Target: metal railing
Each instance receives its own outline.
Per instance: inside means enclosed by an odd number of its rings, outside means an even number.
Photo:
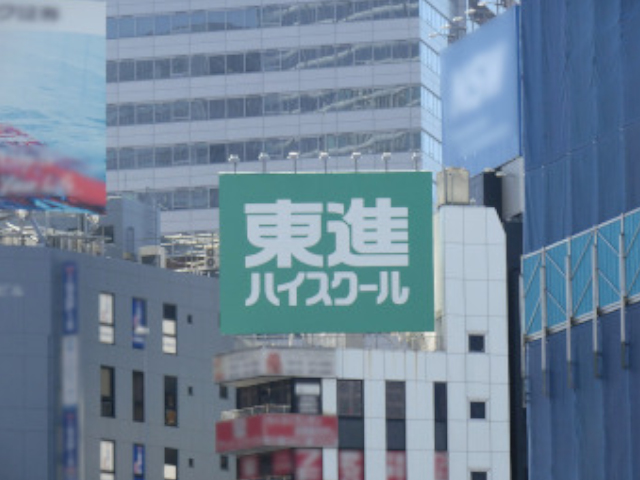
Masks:
[[[261,405],[240,409],[229,410],[221,412],[221,420],[231,420],[265,414],[272,413],[281,414],[290,413],[291,409],[290,405],[264,404],[266,405]]]
[[[267,347],[281,348],[292,347],[303,347],[345,349],[372,349],[409,351],[441,351],[445,349],[445,340],[443,335],[432,332],[421,332],[417,333],[391,333],[369,334],[297,334],[236,336],[235,341],[235,350],[250,348]]]

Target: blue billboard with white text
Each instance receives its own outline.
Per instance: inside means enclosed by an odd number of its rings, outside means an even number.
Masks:
[[[443,115],[443,158],[445,166],[464,167],[473,175],[487,168],[495,168],[521,155],[518,25],[519,19],[519,7],[513,7],[447,48],[441,56],[442,68],[441,86]]]

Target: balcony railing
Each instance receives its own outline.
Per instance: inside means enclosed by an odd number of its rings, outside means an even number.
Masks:
[[[423,333],[390,333],[368,334],[320,334],[270,335],[253,335],[237,336],[234,342],[237,350],[241,349],[261,347],[273,347],[277,348],[290,347],[306,347],[344,349],[352,348],[361,349],[427,351],[441,351],[445,349],[444,336],[431,332]]]
[[[262,405],[240,409],[229,410],[221,412],[221,419],[222,421],[248,417],[270,413],[275,413],[279,414],[290,413],[291,409],[289,405],[268,404]]]

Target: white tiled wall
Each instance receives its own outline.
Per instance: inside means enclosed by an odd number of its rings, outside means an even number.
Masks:
[[[502,228],[493,209],[473,206],[442,206],[437,216],[436,242],[442,242],[436,249],[436,291],[442,290],[442,333],[445,337],[446,350],[434,352],[363,350],[344,350],[337,353],[339,377],[344,378],[364,378],[365,424],[365,456],[366,480],[380,480],[384,479],[386,442],[385,429],[385,380],[406,381],[407,480],[420,480],[434,477],[434,431],[433,382],[448,382],[448,420],[449,476],[450,480],[468,480],[471,471],[490,471],[490,480],[509,480],[509,410],[505,240]],[[468,333],[485,334],[485,353],[468,353]],[[469,401],[486,401],[486,419],[469,419]],[[335,382],[328,387],[335,389]]]

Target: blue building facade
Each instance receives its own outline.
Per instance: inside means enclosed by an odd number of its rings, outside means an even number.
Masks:
[[[602,1],[545,0],[522,2],[523,98],[526,197],[521,289],[526,385],[525,399],[528,409],[529,463],[530,479],[632,479],[640,477],[640,414],[635,406],[640,386],[640,262],[640,163],[637,159],[640,149],[640,59],[636,53],[640,38],[640,3],[621,0]]]

